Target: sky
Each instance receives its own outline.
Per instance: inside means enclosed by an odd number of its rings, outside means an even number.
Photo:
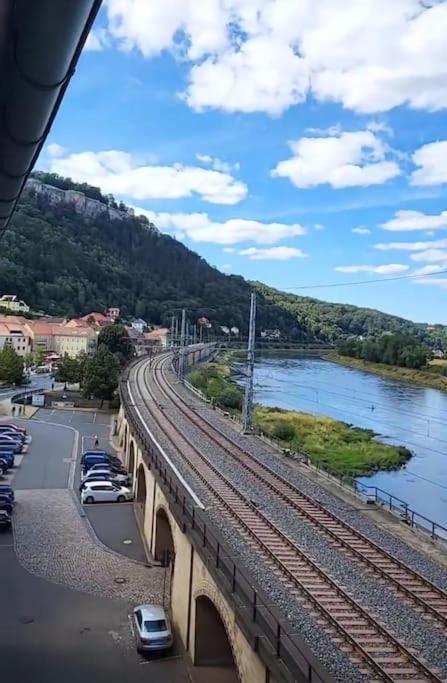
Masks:
[[[226,0],[105,0],[37,167],[95,185],[129,204],[224,272],[238,274],[297,294],[375,308],[423,322],[447,323],[447,200],[447,64],[445,46],[447,27],[447,0]]]

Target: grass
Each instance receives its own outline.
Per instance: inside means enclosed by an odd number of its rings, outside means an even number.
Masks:
[[[441,366],[437,364],[421,370],[370,362],[354,358],[339,355],[335,351],[324,356],[326,359],[343,365],[373,373],[383,377],[416,384],[427,387],[447,391],[447,377],[440,374]]]
[[[355,427],[328,417],[321,417],[295,411],[290,411],[256,405],[254,413],[254,427],[259,431],[278,440],[283,447],[305,452],[313,463],[333,473],[354,476],[371,474],[377,471],[397,469],[411,457],[411,453],[406,448],[387,445],[374,440],[376,435],[373,431]],[[234,381],[228,355],[224,355],[216,362],[194,368],[188,376],[189,381],[209,398],[226,410],[236,413],[241,411],[243,391]]]
[[[381,470],[390,470],[397,469],[410,459],[412,453],[406,448],[387,445],[375,440],[376,433],[370,430],[355,427],[328,417],[311,415],[304,413],[260,406],[256,406],[254,417],[254,426],[269,436],[278,437],[284,446],[308,454],[312,463],[334,473],[354,476],[365,475]]]

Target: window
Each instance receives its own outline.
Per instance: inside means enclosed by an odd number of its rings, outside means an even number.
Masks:
[[[144,626],[145,630],[150,633],[157,632],[166,631],[167,629],[166,621],[163,619],[159,619],[157,620],[145,621]]]
[[[142,617],[140,609],[139,611],[138,609],[135,613],[136,618],[138,623],[141,628],[142,625]]]

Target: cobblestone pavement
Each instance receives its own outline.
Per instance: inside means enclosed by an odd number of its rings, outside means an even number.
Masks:
[[[157,567],[148,568],[115,553],[107,551],[94,541],[79,513],[71,494],[67,489],[45,490],[21,490],[16,493],[17,503],[14,514],[14,523],[16,554],[21,564],[29,571],[36,575],[86,593],[104,597],[125,600],[134,604],[145,602],[162,603],[163,579],[164,570]]]

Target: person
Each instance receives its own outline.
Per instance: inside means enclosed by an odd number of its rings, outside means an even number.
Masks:
[[[97,435],[95,435],[94,440],[94,448],[98,448],[99,444],[99,440]]]
[[[54,381],[52,381],[51,386],[51,390],[54,391]]]
[[[12,416],[15,416],[15,405],[12,406],[12,410],[11,413],[12,411]]]

